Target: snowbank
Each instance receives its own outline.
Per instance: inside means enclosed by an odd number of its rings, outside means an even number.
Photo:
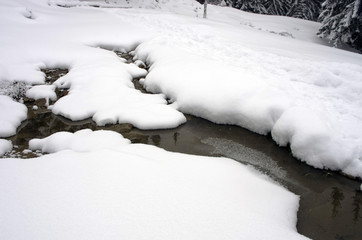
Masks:
[[[57,80],[54,84],[61,88],[70,86],[70,90],[68,95],[58,100],[54,105],[52,109],[53,113],[62,115],[72,120],[80,120],[91,117],[99,125],[122,123],[130,123],[141,129],[160,129],[176,127],[186,121],[185,117],[171,106],[168,105],[164,95],[161,94],[157,95],[143,94],[134,88],[132,81],[133,78],[145,76],[146,71],[137,67],[136,65],[123,63],[115,55],[110,58],[104,59],[95,67],[92,59],[87,62],[83,61],[79,66],[74,66],[68,74]]]
[[[70,150],[78,152],[84,152],[95,151],[103,149],[117,149],[122,146],[131,143],[128,139],[123,138],[123,136],[115,132],[109,131],[102,131],[102,130],[93,132],[89,128],[84,130],[80,130],[75,133],[65,132],[59,132],[48,137],[44,139],[32,139],[29,143],[29,148],[33,150],[40,150],[47,153],[53,153],[64,150]]]
[[[0,156],[4,155],[7,152],[12,150],[13,146],[11,142],[11,141],[3,139],[0,139]]]
[[[362,67],[353,63],[340,64],[286,57],[249,50],[235,47],[233,51],[242,54],[244,50],[245,57],[239,59],[228,56],[235,61],[229,64],[204,54],[212,51],[211,47],[205,44],[203,48],[209,48],[209,52],[203,49],[196,53],[192,47],[188,49],[185,43],[174,39],[173,43],[167,40],[169,46],[165,46],[164,39],[156,39],[139,45],[136,52],[137,57],[151,65],[150,71],[143,83],[147,90],[156,93],[163,93],[174,102],[180,111],[208,119],[214,122],[224,124],[235,124],[261,134],[267,134],[271,132],[274,140],[282,146],[290,145],[294,156],[315,167],[342,171],[350,175],[362,177],[362,120],[362,104],[359,97],[362,86],[359,81],[362,77]],[[200,43],[193,42],[200,47]]]
[[[0,95],[0,129],[0,137],[8,137],[16,134],[16,130],[17,128],[21,123],[21,122],[27,118],[27,109],[25,105],[16,102],[9,97],[8,96]]]
[[[34,100],[42,99],[46,99],[46,103],[47,107],[49,104],[49,100],[55,101],[57,98],[55,91],[56,87],[55,85],[36,85],[38,86],[34,86],[28,90],[27,89],[26,96],[29,98],[36,99]]]
[[[57,133],[45,139],[31,141],[32,147],[55,153],[32,159],[1,159],[0,164],[0,189],[1,193],[0,204],[0,239],[7,239],[88,239],[178,239],[191,240],[208,239],[212,240],[233,239],[307,239],[296,232],[296,214],[298,207],[298,197],[245,166],[227,158],[208,158],[168,152],[156,147],[140,144],[131,144],[120,135],[113,132],[84,130],[74,134],[68,133]],[[101,146],[96,145],[97,140]]]

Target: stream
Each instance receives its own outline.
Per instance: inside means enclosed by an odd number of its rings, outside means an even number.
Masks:
[[[142,143],[154,145],[170,151],[207,156],[224,156],[245,164],[251,165],[291,191],[300,195],[300,206],[298,214],[298,222],[297,226],[298,232],[313,239],[320,239],[357,240],[362,238],[362,193],[359,189],[361,182],[344,176],[336,172],[313,168],[294,158],[288,148],[281,148],[268,136],[261,136],[240,127],[227,125],[219,125],[203,119],[188,115],[186,123],[174,129],[164,130],[151,130],[147,131],[138,129],[129,124],[119,124],[99,127],[90,119],[75,122],[54,114],[45,105],[45,100],[33,100],[24,98],[24,102],[28,108],[28,117],[18,129],[17,134],[6,139],[13,141],[14,149],[2,157],[32,158],[42,155],[41,152],[28,150],[28,140],[35,138],[43,138],[60,131],[74,132],[79,130],[88,128],[94,130],[111,130],[120,133],[134,143]],[[62,69],[44,69],[43,71],[46,75],[47,82],[51,83],[69,71]],[[117,52],[115,53],[131,63],[132,56]],[[67,89],[57,89],[58,97],[66,95]],[[136,88],[145,93],[137,78],[134,82]]]

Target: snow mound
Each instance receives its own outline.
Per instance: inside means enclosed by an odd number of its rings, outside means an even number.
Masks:
[[[133,78],[141,77],[146,74],[146,70],[139,68],[133,64],[127,64],[113,58],[104,59],[100,65],[94,68],[93,60],[80,66],[74,66],[67,75],[57,80],[54,84],[60,88],[70,86],[70,90],[68,95],[59,99],[54,105],[52,109],[53,113],[62,115],[74,121],[81,120],[91,117],[99,125],[122,123],[130,123],[141,129],[160,129],[176,127],[186,121],[184,115],[172,107],[168,105],[164,95],[156,95],[144,94],[134,88],[132,81]]]
[[[83,130],[75,133],[56,133],[45,139],[30,141],[34,148],[54,153],[34,159],[1,159],[0,164],[0,189],[2,198],[0,198],[0,221],[4,223],[0,233],[0,239],[48,239],[50,235],[54,239],[93,239],[178,239],[191,240],[208,239],[212,240],[233,239],[307,239],[296,232],[296,215],[299,197],[272,182],[265,177],[230,159],[202,157],[169,152],[153,146],[131,143],[115,132]]]
[[[11,141],[3,139],[0,139],[0,156],[4,155],[7,152],[11,151],[13,147],[12,143],[11,142]]]
[[[49,104],[49,100],[55,101],[57,98],[55,91],[56,87],[55,85],[36,85],[38,86],[34,86],[28,90],[27,89],[26,96],[29,98],[36,99],[34,100],[42,99],[46,99],[46,103],[47,107]]]
[[[9,97],[7,96],[0,95],[0,129],[0,137],[8,137],[16,134],[16,130],[17,128],[21,123],[21,122],[27,118],[27,110],[26,106],[20,103],[16,102]]]
[[[63,132],[59,132],[52,135],[43,139],[34,139],[30,140],[29,145],[30,149],[35,150],[41,150],[42,152],[53,153],[64,150],[70,150],[78,152],[85,152],[96,151],[102,149],[116,149],[131,142],[127,139],[123,138],[123,136],[115,132],[111,131],[106,131],[102,130],[98,131],[93,131],[89,129],[85,129],[76,132],[76,133]]]

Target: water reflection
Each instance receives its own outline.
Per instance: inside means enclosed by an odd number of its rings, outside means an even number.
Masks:
[[[353,220],[355,224],[359,221],[360,218],[362,218],[360,211],[361,206],[362,204],[362,200],[361,193],[357,191],[355,191],[355,195],[352,197],[353,201],[352,206],[353,204]]]
[[[155,146],[160,146],[161,139],[160,135],[152,135],[151,138],[152,141]]]
[[[176,146],[178,138],[180,134],[177,132],[176,131],[173,135],[174,142],[175,146]]]
[[[332,202],[332,207],[333,205],[332,212],[332,217],[336,217],[339,211],[342,207],[341,201],[344,199],[344,195],[342,191],[338,188],[333,186],[331,194]]]

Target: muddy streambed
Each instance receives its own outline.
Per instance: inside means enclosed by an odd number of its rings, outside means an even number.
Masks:
[[[104,129],[118,132],[135,143],[142,143],[154,145],[170,151],[207,156],[224,156],[253,166],[293,192],[301,196],[297,228],[300,233],[313,239],[328,240],[332,239],[345,240],[359,240],[362,236],[362,193],[359,189],[361,182],[357,180],[353,180],[334,172],[315,169],[292,157],[289,149],[278,147],[270,137],[261,136],[236,126],[219,125],[197,117],[187,116],[189,121],[175,129],[146,131],[137,129],[129,124],[119,124],[99,127],[90,119],[74,122],[60,116],[54,115],[44,106],[44,102],[25,99],[25,103],[28,108],[28,118],[18,129],[17,135],[9,138],[13,142],[14,150],[2,157],[13,157],[28,158],[40,156],[41,153],[28,150],[29,139],[46,137],[56,132],[63,131],[73,132],[87,128],[94,130]],[[50,83],[68,72],[65,70],[55,69],[42,70]],[[68,90],[56,90],[59,97],[66,95]],[[135,86],[144,92],[139,83],[135,80]],[[122,57],[126,56],[118,54]]]

